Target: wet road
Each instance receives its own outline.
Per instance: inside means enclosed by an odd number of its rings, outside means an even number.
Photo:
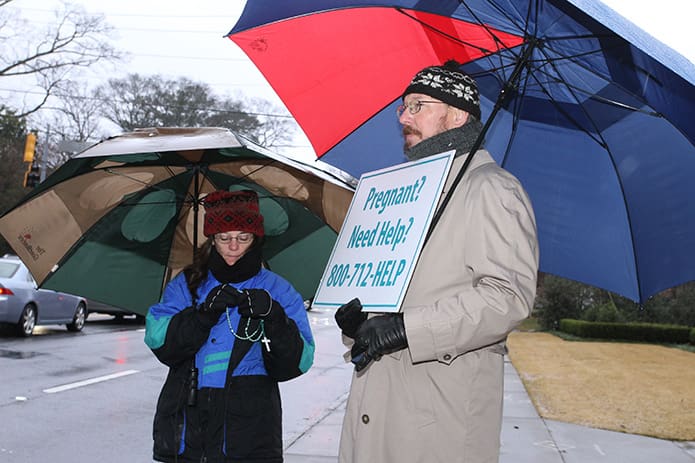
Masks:
[[[69,333],[63,326],[39,327],[34,337],[23,339],[0,333],[0,456],[0,463],[48,462],[57,463],[94,462],[151,462],[151,425],[158,394],[166,374],[166,368],[159,363],[143,342],[144,326],[131,319],[118,322],[107,316],[91,315],[82,333]],[[327,404],[337,401],[346,393],[349,382],[349,371],[341,367],[339,336],[330,313],[311,311],[309,315],[317,342],[316,363],[308,375],[281,385],[284,411],[284,435],[286,447],[321,419]]]

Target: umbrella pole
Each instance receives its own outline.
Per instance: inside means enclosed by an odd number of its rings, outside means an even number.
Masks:
[[[194,182],[193,189],[194,187],[193,210],[193,235],[192,239],[193,243],[193,260],[195,257],[195,253],[198,248],[198,222],[199,200],[198,202],[200,188],[199,181],[199,177],[200,171],[198,166],[195,166],[194,175]]]
[[[517,88],[522,71],[536,45],[536,39],[532,38],[528,43],[521,56],[517,62],[508,80],[501,89],[500,93],[491,113],[471,149],[467,158],[459,171],[441,204],[438,208],[428,230],[424,243],[426,244],[432,233],[437,223],[441,217],[453,194],[465,173],[475,154],[480,148],[487,132],[497,114],[510,94]]]

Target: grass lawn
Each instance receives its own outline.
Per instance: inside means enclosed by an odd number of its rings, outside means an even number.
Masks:
[[[614,342],[589,342],[564,340],[550,333],[517,331],[509,336],[508,343],[510,360],[517,370],[539,414],[545,418],[610,430],[674,440],[695,441],[695,353],[680,349],[658,345]]]

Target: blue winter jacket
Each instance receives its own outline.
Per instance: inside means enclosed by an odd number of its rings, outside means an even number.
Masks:
[[[158,402],[154,425],[154,459],[160,461],[181,461],[235,462],[256,461],[269,463],[282,461],[281,403],[277,383],[305,373],[313,363],[314,342],[302,297],[285,279],[266,269],[261,269],[259,273],[247,280],[233,285],[239,289],[263,288],[269,292],[273,300],[287,316],[273,323],[264,322],[264,333],[270,341],[269,350],[259,341],[259,320],[241,319],[235,307],[229,307],[213,327],[206,326],[199,317],[182,272],[166,286],[160,302],[151,307],[147,315],[145,341],[159,360],[170,368]],[[204,301],[209,291],[220,284],[210,273],[198,288],[198,302]],[[196,406],[188,404],[192,389],[196,390]],[[255,342],[236,339],[233,332],[242,337],[252,336]],[[228,367],[231,359],[238,364],[231,372]],[[198,370],[194,380],[192,376],[194,367]]]

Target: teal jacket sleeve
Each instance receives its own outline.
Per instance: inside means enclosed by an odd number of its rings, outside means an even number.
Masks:
[[[196,309],[192,304],[192,300],[183,274],[179,274],[166,286],[160,302],[150,307],[146,319],[145,343],[162,363],[168,366],[172,366],[191,360],[206,341],[209,336],[210,328],[201,322]]]

